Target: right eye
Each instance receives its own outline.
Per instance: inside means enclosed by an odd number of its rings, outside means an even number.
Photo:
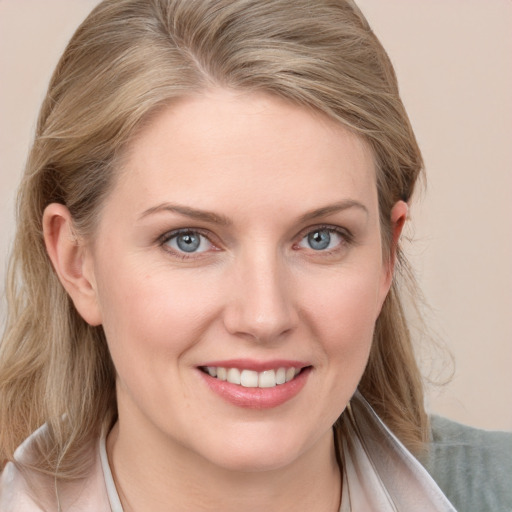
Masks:
[[[180,253],[184,255],[202,253],[212,249],[214,246],[206,236],[197,231],[188,229],[182,229],[166,235],[162,242],[162,246],[167,246],[174,252]]]

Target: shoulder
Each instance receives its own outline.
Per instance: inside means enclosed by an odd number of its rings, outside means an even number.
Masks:
[[[44,426],[37,430],[18,447],[14,454],[14,461],[8,462],[1,474],[0,479],[0,512],[9,512],[13,511],[28,512],[39,512],[44,510],[48,504],[48,499],[52,485],[51,478],[47,475],[39,474],[30,470],[21,468],[28,468],[33,459],[34,452],[33,448],[36,443],[46,435],[46,429]],[[31,492],[36,489],[36,493]]]
[[[425,466],[446,495],[458,510],[466,512],[489,510],[496,512],[510,512],[512,508],[512,433],[482,430],[466,426],[438,416],[432,416],[431,421],[431,440],[428,453],[424,460]]]
[[[84,512],[93,510],[97,512],[110,511],[103,473],[99,456],[99,450],[91,450],[91,462],[88,474],[79,480],[65,481],[56,482],[54,477],[31,469],[25,464],[30,464],[34,444],[46,434],[43,427],[30,436],[15,452],[14,457],[16,463],[8,462],[0,476],[0,512],[45,512],[51,510],[64,510],[75,512]]]
[[[25,479],[15,465],[10,461],[5,467],[0,476],[0,511],[3,512],[17,511],[22,512],[39,512],[43,510],[32,498]]]

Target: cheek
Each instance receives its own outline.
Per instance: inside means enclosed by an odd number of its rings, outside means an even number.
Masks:
[[[214,293],[205,286],[202,280],[191,278],[184,273],[173,275],[160,271],[149,274],[134,267],[120,265],[116,268],[105,269],[100,281],[103,285],[99,288],[100,304],[104,320],[103,325],[116,368],[124,362],[128,364],[136,363],[138,367],[145,364],[149,366],[168,360],[166,356],[176,359],[179,355],[201,338],[201,334],[217,306]]]
[[[332,280],[324,293],[320,293],[317,288],[309,296],[308,308],[302,315],[313,330],[313,337],[320,340],[320,348],[323,352],[323,356],[333,375],[332,387],[338,387],[341,382],[355,389],[367,363],[372,343],[375,322],[380,310],[380,292],[379,281],[376,277],[377,273],[357,273],[352,276],[346,275]]]
[[[356,337],[358,333],[362,335],[373,332],[373,327],[380,312],[383,290],[381,284],[383,275],[377,270],[372,271],[371,267],[367,270],[347,272],[340,272],[325,281],[323,286],[309,286],[308,301],[309,314],[317,327],[323,331],[330,331],[339,335],[346,333],[339,341]]]
[[[317,286],[308,296],[308,308],[303,311],[302,317],[312,339],[316,340],[317,359],[320,363],[317,374],[321,382],[323,400],[319,400],[312,408],[317,407],[317,415],[322,425],[330,427],[344,410],[357,388],[367,364],[373,338],[374,324],[380,308],[378,290],[374,276],[354,272],[354,276],[338,275],[337,279],[332,278],[322,293]]]

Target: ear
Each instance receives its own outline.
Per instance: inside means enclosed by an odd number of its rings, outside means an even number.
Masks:
[[[390,217],[391,237],[388,259],[386,263],[386,282],[388,289],[391,285],[396,261],[397,251],[399,239],[403,229],[408,213],[408,204],[401,200],[396,202],[391,211]]]
[[[47,251],[60,281],[72,300],[79,313],[87,323],[94,326],[102,324],[100,309],[98,304],[92,256],[84,241],[77,238],[74,231],[72,218],[69,211],[64,205],[52,203],[45,209],[43,217],[43,233]]]

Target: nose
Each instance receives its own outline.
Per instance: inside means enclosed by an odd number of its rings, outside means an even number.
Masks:
[[[280,261],[276,255],[266,255],[260,254],[249,257],[237,262],[230,277],[229,296],[224,313],[224,324],[230,334],[266,343],[278,340],[291,332],[295,329],[299,317],[294,299],[293,286],[293,277],[284,262]]]

